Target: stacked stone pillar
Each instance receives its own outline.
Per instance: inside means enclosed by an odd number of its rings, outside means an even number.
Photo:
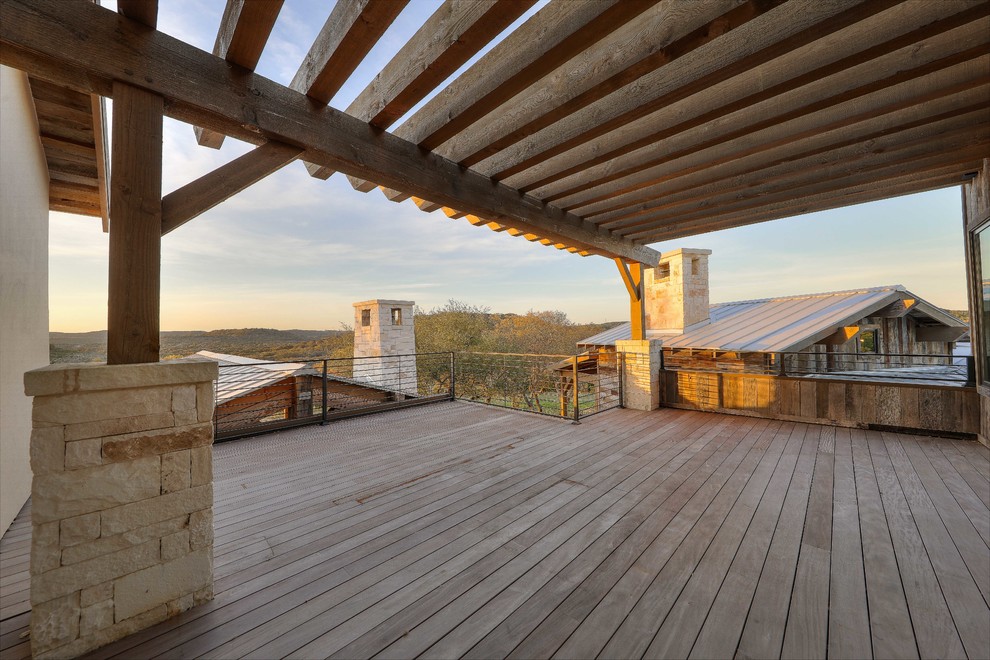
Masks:
[[[212,456],[215,361],[191,359],[171,362],[130,365],[54,365],[25,374],[25,392],[33,398],[32,466],[31,645],[34,658],[70,657],[85,653],[211,599],[213,582],[212,559],[213,529]]]
[[[623,401],[624,407],[639,410],[653,410],[659,408],[660,402],[659,375],[660,377],[662,342],[658,340],[618,340],[616,344],[616,351],[624,354]]]

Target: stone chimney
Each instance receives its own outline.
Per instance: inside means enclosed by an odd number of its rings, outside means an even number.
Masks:
[[[711,250],[683,248],[662,254],[657,267],[645,270],[644,279],[646,310],[645,328],[647,333],[679,333],[688,328],[709,322],[709,281],[708,260]]]
[[[354,329],[354,379],[369,382],[391,391],[415,395],[418,387],[415,352],[414,301],[376,299],[353,303],[355,312]]]

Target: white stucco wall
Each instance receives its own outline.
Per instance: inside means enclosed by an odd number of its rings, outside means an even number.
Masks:
[[[19,71],[0,65],[0,535],[6,530],[30,494],[32,477],[29,460],[29,441],[31,430],[31,401],[24,393],[23,373],[48,364],[48,172],[40,140],[27,77]]]

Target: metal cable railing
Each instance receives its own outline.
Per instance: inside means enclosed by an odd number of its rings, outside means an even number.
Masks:
[[[975,364],[971,356],[902,354],[898,353],[845,353],[822,351],[763,353],[746,353],[727,351],[699,351],[664,352],[663,369],[667,371],[762,374],[778,376],[904,382],[918,381],[931,384],[972,385],[975,381]]]

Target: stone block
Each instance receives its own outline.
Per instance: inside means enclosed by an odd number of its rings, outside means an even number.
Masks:
[[[176,424],[172,412],[164,412],[145,415],[131,416],[107,419],[68,425],[65,429],[65,439],[68,441],[117,435],[164,428],[170,428]]]
[[[64,427],[60,425],[51,427],[37,428],[32,429],[30,441],[30,463],[34,476],[63,471],[64,467],[65,444],[64,439]]]
[[[100,512],[95,512],[65,519],[60,522],[60,539],[59,543],[63,548],[94,540],[100,537]]]
[[[190,514],[189,524],[190,538],[190,545],[192,549],[211,548],[214,540],[213,513],[212,508],[194,512]]]
[[[190,487],[190,449],[162,454],[161,490],[163,494],[185,489]]]
[[[130,619],[114,624],[108,628],[103,628],[44,654],[35,652],[33,656],[35,660],[47,660],[57,658],[71,658],[79,656],[164,620],[168,617],[166,605],[162,605]]]
[[[81,590],[80,597],[80,606],[84,608],[95,604],[101,602],[112,599],[113,593],[113,581],[108,581],[98,585],[87,587]]]
[[[190,486],[194,487],[212,483],[213,478],[212,471],[212,446],[209,445],[192,449],[190,455]]]
[[[61,559],[60,538],[60,523],[56,521],[50,523],[32,524],[30,566],[30,572],[33,576],[59,567]]]
[[[29,396],[43,396],[75,392],[127,389],[215,381],[218,373],[218,363],[205,358],[186,358],[165,362],[123,365],[89,364],[57,364],[27,372],[24,377],[25,393]]]
[[[81,609],[80,618],[80,635],[89,635],[99,630],[107,628],[113,625],[114,621],[114,606],[113,601],[108,599]]]
[[[197,408],[197,390],[195,385],[180,385],[175,387],[172,392],[172,412],[181,411],[192,410]]]
[[[212,483],[160,496],[154,499],[121,506],[102,512],[102,532],[104,536],[117,534],[181,516],[203,509],[212,508],[213,504]]]
[[[162,560],[168,562],[176,559],[190,553],[190,532],[187,528],[161,538],[161,554]]]
[[[35,656],[40,652],[51,650],[75,640],[79,635],[80,614],[79,593],[76,592],[32,604],[30,634],[32,651]]]
[[[147,543],[82,562],[58,568],[32,577],[31,584],[31,603],[44,602],[79,591],[85,588],[141,570],[160,562],[160,540],[156,539]]]
[[[143,387],[138,389],[74,393],[51,396],[39,396],[34,399],[32,418],[36,421],[49,422],[59,422],[64,424],[90,422],[107,419],[167,412],[171,412],[171,387]]]
[[[178,614],[192,608],[195,604],[194,599],[194,594],[190,593],[169,602],[165,604],[170,617]]]
[[[73,546],[66,548],[62,551],[61,564],[70,565],[122,550],[151,541],[187,528],[189,521],[188,515],[182,515],[172,519],[141,527],[119,534],[107,537],[104,524],[104,536],[92,542]]]
[[[214,594],[212,582],[207,586],[194,592],[193,597],[194,605],[201,605],[213,600]]]
[[[144,456],[158,455],[211,444],[213,439],[213,426],[209,423],[198,423],[192,426],[168,428],[104,438],[102,450],[105,462],[127,461]]]
[[[157,455],[123,463],[116,463],[83,469],[37,476],[32,483],[32,520],[39,522],[51,521],[107,509],[128,503],[136,502],[160,495],[160,461]]]
[[[215,401],[215,390],[212,381],[207,383],[201,383],[197,384],[197,404],[198,418],[200,422],[212,422],[214,413]]]
[[[158,564],[122,577],[114,582],[115,621],[119,622],[159,606],[190,593],[194,593],[212,583],[212,562],[211,553],[204,549],[163,564]]]
[[[67,442],[65,444],[65,453],[64,466],[66,470],[71,470],[99,465],[103,463],[102,454],[102,438],[91,438],[89,439]]]
[[[174,426],[179,427],[184,426],[193,425],[199,422],[199,416],[197,408],[194,408],[190,410],[185,410],[175,411],[171,414],[173,415]],[[163,425],[164,428],[167,425]]]

